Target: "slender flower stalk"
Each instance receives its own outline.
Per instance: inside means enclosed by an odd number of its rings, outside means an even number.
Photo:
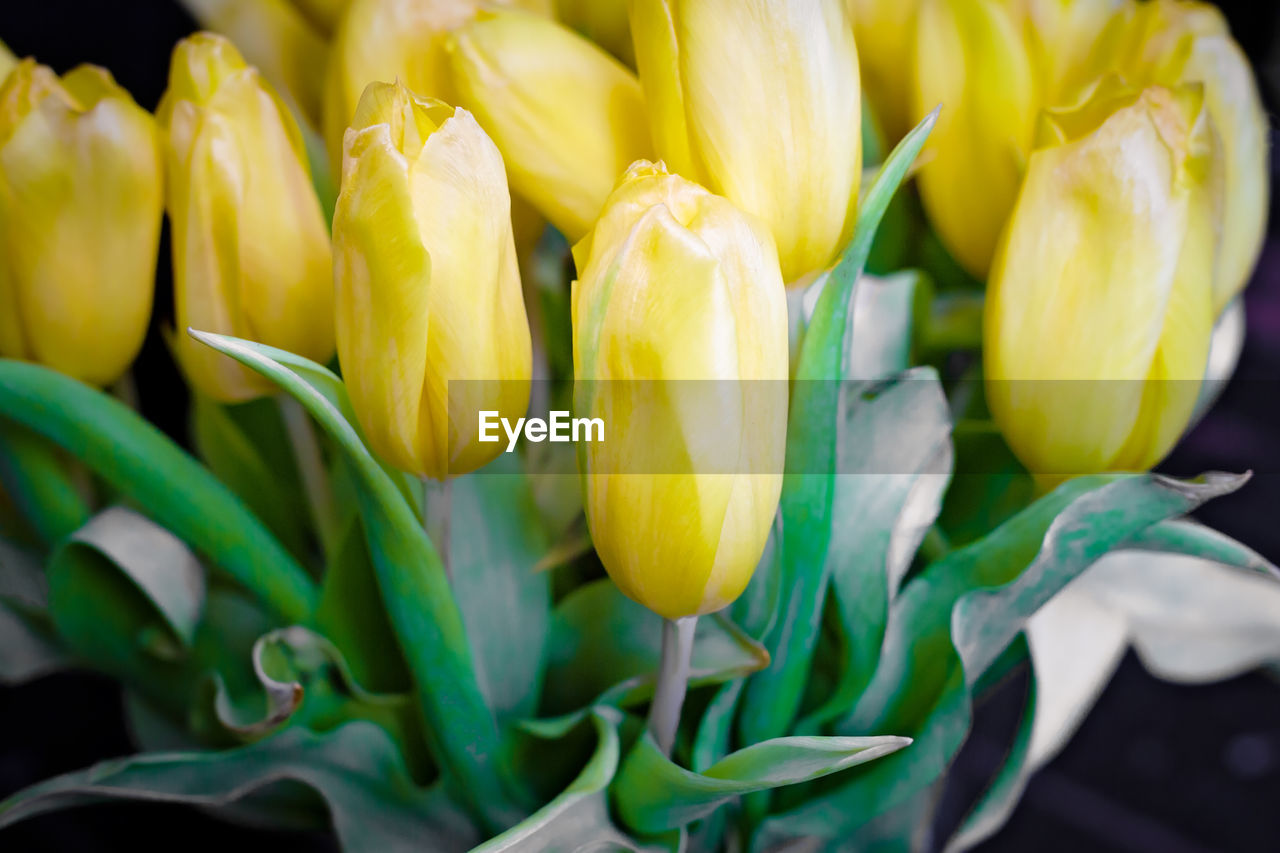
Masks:
[[[662,753],[669,756],[672,751],[680,720],[681,711],[687,690],[697,619],[696,615],[675,619],[663,619],[661,658],[654,696],[649,712],[648,727]]]

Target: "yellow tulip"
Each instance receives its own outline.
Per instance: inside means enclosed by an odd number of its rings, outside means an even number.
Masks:
[[[371,84],[362,98],[344,143],[343,177],[334,220],[334,275],[337,287],[338,350],[352,404],[373,450],[400,469],[438,479],[475,470],[503,450],[502,444],[479,442],[479,411],[492,410],[515,421],[528,407],[532,347],[521,291],[503,161],[495,145],[466,110],[414,95],[402,84]]]
[[[18,60],[3,42],[0,42],[0,82],[16,67]]]
[[[325,67],[328,49],[324,35],[288,0],[181,0],[184,6],[203,28],[228,37],[248,61],[257,68],[277,91],[285,94],[302,117],[318,127],[322,94],[322,74],[318,72]]]
[[[728,201],[656,165],[640,161],[629,170],[610,197],[593,231],[573,249],[580,275],[571,292],[576,415],[604,420],[604,441],[578,444],[587,516],[594,544],[606,569],[625,594],[670,620],[710,612],[730,604],[745,588],[765,545],[779,499],[786,429],[788,357],[785,293],[773,240],[764,226]]]
[[[861,169],[861,137],[859,71],[852,24],[843,0],[705,0],[696,3],[671,0],[631,0],[631,21],[638,67],[648,104],[656,152],[676,172],[699,182],[765,221],[775,238],[785,280],[794,284],[829,265],[846,244],[854,226]]]
[[[1089,74],[1090,58],[1100,37],[1113,19],[1125,0],[1005,0],[1022,22],[1033,64],[1040,103],[1050,107],[1059,107],[1074,104],[1095,81],[1095,75]]]
[[[93,384],[106,385],[124,373],[142,345],[151,312],[163,200],[163,170],[155,121],[102,68],[81,65],[60,79],[49,69],[28,59],[13,67],[0,90],[0,355],[36,361]]]
[[[853,21],[860,68],[862,86],[886,135],[892,140],[900,139],[915,125],[915,106],[912,91],[917,20],[921,0],[846,0]]]
[[[167,206],[171,222],[176,316],[179,329],[193,328],[252,339],[323,362],[332,356],[334,345],[331,265],[328,235],[318,199],[314,192],[297,124],[272,90],[224,37],[202,32],[179,43],[174,52],[168,87],[157,113],[167,141]],[[220,401],[241,401],[269,393],[274,387],[263,378],[181,333],[173,341],[178,360],[194,387]]]
[[[985,278],[998,239],[1016,195],[1026,157],[1032,141],[1039,104],[1031,57],[1017,16],[1000,0],[924,0],[920,13],[916,57],[915,108],[921,115],[941,103],[943,108],[926,146],[918,181],[923,204],[941,239],[958,261],[976,277]]]
[[[312,24],[319,31],[327,35],[332,34],[351,0],[292,0],[293,4]]]
[[[634,67],[635,60],[628,16],[628,6],[626,0],[555,0],[556,17],[564,23],[598,44],[628,66]]]
[[[987,396],[993,413],[1013,450],[1031,471],[1048,482],[1070,475],[1108,470],[1146,470],[1163,458],[1186,427],[1204,374],[1213,320],[1210,290],[1216,240],[1213,218],[1222,175],[1215,167],[1213,131],[1199,87],[1127,89],[1105,80],[1079,109],[1049,113],[1042,127],[1042,145],[1030,157],[1026,177],[992,268],[984,325]]]
[[[1214,311],[1220,311],[1247,283],[1264,241],[1269,199],[1269,163],[1268,122],[1248,59],[1232,37],[1220,12],[1206,3],[1165,0],[1150,0],[1139,3],[1129,2],[1103,39],[1097,73],[1117,72],[1136,85],[1160,84],[1171,87],[1187,83],[1203,83],[1206,106],[1222,139],[1225,192],[1221,223],[1222,244],[1214,277]]]
[[[335,171],[340,167],[345,133],[368,83],[401,81],[410,91],[456,104],[457,97],[450,84],[444,45],[445,34],[473,19],[482,7],[482,0],[351,0],[336,29],[326,77],[323,109],[324,135]],[[537,11],[545,11],[550,0],[506,0],[519,6]]]
[[[564,26],[528,13],[509,10],[484,13],[451,35],[448,45],[453,81],[460,104],[472,110],[504,154],[513,189],[539,209],[570,241],[579,239],[590,228],[618,178],[634,160],[647,156],[651,150],[641,88],[634,75],[601,49]]]

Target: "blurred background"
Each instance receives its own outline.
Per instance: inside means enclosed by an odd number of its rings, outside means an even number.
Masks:
[[[1130,652],[1109,687],[1064,752],[1036,776],[1007,826],[979,849],[984,851],[1073,850],[1185,853],[1280,850],[1280,678],[1260,672],[1208,687],[1184,687],[1153,680]],[[1248,331],[1238,370],[1217,405],[1161,468],[1171,474],[1192,475],[1208,470],[1256,471],[1246,488],[1209,504],[1200,518],[1280,564],[1280,222],[1273,208],[1267,244],[1246,296]],[[165,86],[170,50],[176,41],[197,27],[172,0],[41,0],[37,2],[0,1],[0,36],[18,56],[32,55],[61,73],[84,61],[105,66],[143,107],[154,108]],[[17,688],[0,688],[0,798],[44,778],[134,751],[121,714],[120,690],[104,676],[63,672]],[[209,849],[268,843],[292,850],[334,850],[326,836],[249,832],[187,807],[121,804],[78,809],[27,821],[0,834],[0,850]],[[1026,680],[1013,678],[979,708],[974,732],[957,761],[940,810],[939,823],[955,826],[999,764],[1014,727]],[[173,322],[167,241],[161,248],[156,307],[148,340],[135,369],[142,413],[180,442],[186,443],[186,391],[162,343],[161,329]],[[1273,126],[1280,103],[1280,4],[1270,0],[1223,0],[1220,5],[1257,71]],[[1280,172],[1273,145],[1272,182]]]

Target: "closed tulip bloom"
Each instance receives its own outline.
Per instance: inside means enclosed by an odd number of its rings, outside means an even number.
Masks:
[[[92,384],[105,385],[122,376],[142,345],[151,312],[163,200],[163,175],[158,134],[153,119],[101,68],[81,65],[60,79],[49,69],[27,59],[12,69],[0,90],[0,356],[36,361]]]
[[[634,67],[634,52],[629,23],[627,0],[555,0],[555,10],[557,18],[570,27],[592,40],[628,66]]]
[[[319,31],[327,35],[332,34],[351,0],[292,0],[293,4],[312,24]]]
[[[1039,102],[1030,53],[1018,19],[1002,0],[923,0],[918,30],[915,100],[916,112],[924,113],[941,103],[943,109],[925,147],[918,183],[924,207],[943,242],[960,263],[976,277],[985,279],[998,239],[1018,190],[1023,165],[1032,141]]]
[[[3,42],[0,42],[0,83],[4,79],[13,68],[16,67],[18,60]]]
[[[1043,145],[1031,155],[1025,180],[991,272],[984,325],[987,395],[992,411],[1013,450],[1031,471],[1049,482],[1071,475],[1110,470],[1145,470],[1163,459],[1186,427],[1204,374],[1212,326],[1211,281],[1216,241],[1213,219],[1221,177],[1213,162],[1213,132],[1199,87],[1152,87],[1135,94],[1106,84],[1079,110],[1050,114],[1043,126]]]
[[[1100,73],[1117,72],[1136,85],[1202,83],[1206,107],[1221,138],[1225,194],[1220,226],[1222,243],[1214,278],[1214,311],[1220,311],[1247,283],[1264,241],[1269,199],[1269,125],[1251,68],[1240,46],[1234,41],[1219,10],[1205,3],[1176,0],[1150,0],[1127,4],[1106,35],[1098,52]]]
[[[257,68],[276,90],[284,94],[300,114],[315,127],[319,127],[323,75],[317,71],[324,68],[327,59],[328,47],[324,34],[288,0],[182,0],[183,4],[202,27],[228,37],[251,65]]]
[[[1050,107],[1061,107],[1076,103],[1086,89],[1096,82],[1096,75],[1090,72],[1090,58],[1101,36],[1123,6],[1125,0],[1004,0],[1022,21],[1032,59],[1040,102]]]
[[[704,185],[766,222],[775,239],[785,280],[793,284],[828,266],[843,248],[853,230],[861,171],[861,131],[859,71],[852,24],[844,0],[705,0],[696,3],[673,0],[632,0],[631,15],[638,67],[646,95],[657,153],[674,171]]]
[[[651,150],[640,84],[631,72],[597,46],[560,24],[528,13],[508,10],[483,13],[449,38],[452,78],[460,104],[470,109],[504,154],[513,189],[533,204],[571,241],[581,238],[591,226],[618,178],[634,160],[647,156]]]
[[[578,443],[587,517],[593,541],[606,569],[625,594],[670,620],[715,611],[732,602],[744,589],[764,548],[779,499],[786,430],[788,358],[785,294],[773,240],[764,225],[721,198],[657,165],[641,162],[632,167],[612,194],[592,233],[573,249],[579,273],[572,295],[575,414],[604,420],[604,442]]]
[[[374,451],[402,470],[438,479],[471,471],[490,461],[505,446],[478,441],[479,411],[492,410],[514,421],[528,408],[532,345],[521,291],[510,213],[510,198],[501,155],[470,113],[433,99],[419,98],[401,84],[370,84],[345,139],[342,183],[334,220],[334,275],[337,287],[338,348],[344,376],[356,414]]]
[[[331,258],[324,217],[314,192],[299,130],[292,116],[255,69],[246,65],[230,41],[204,32],[180,42],[174,52],[168,87],[157,113],[167,137],[167,205],[171,222],[176,316],[179,329],[192,328],[251,339],[324,362],[332,356],[334,345]],[[201,392],[222,402],[242,401],[271,392],[274,386],[253,372],[181,333],[174,340],[176,355],[189,381]]]
[[[351,0],[336,29],[325,82],[324,110],[324,134],[335,173],[341,165],[345,132],[367,85],[373,82],[401,82],[419,95],[456,103],[457,95],[451,87],[444,47],[446,34],[473,19],[482,7],[482,0]],[[513,4],[538,11],[544,11],[551,0],[507,0]]]
[[[891,140],[899,139],[912,129],[915,109],[912,85],[918,9],[922,0],[846,0],[853,19],[862,86],[884,131]]]

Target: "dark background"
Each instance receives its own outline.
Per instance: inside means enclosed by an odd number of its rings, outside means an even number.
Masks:
[[[1168,685],[1149,677],[1130,653],[1094,710],[1062,755],[1036,776],[1007,826],[982,851],[1075,850],[1181,853],[1280,850],[1280,682],[1258,673],[1204,688]],[[1274,206],[1268,242],[1247,296],[1248,334],[1239,370],[1216,407],[1162,468],[1186,476],[1206,470],[1255,470],[1255,479],[1239,492],[1213,502],[1197,515],[1203,520],[1280,563],[1280,434],[1280,285],[1280,232]],[[83,61],[104,65],[146,108],[154,108],[163,90],[172,43],[196,27],[181,9],[170,0],[41,0],[35,3],[0,1],[0,36],[18,56],[32,55],[61,72]],[[57,674],[17,688],[0,688],[0,798],[43,778],[132,752],[120,710],[120,692],[111,680],[90,674]],[[120,804],[79,809],[32,819],[0,834],[2,850],[209,849],[270,844],[288,849],[333,849],[329,838],[246,831],[181,806]],[[1026,682],[1014,680],[979,709],[974,733],[957,762],[938,819],[953,826],[1002,758]],[[169,270],[161,261],[155,319],[136,372],[143,414],[181,441],[184,437],[185,391],[158,333],[172,318]],[[1269,112],[1274,116],[1280,93],[1280,4],[1266,0],[1220,3],[1260,75]]]

